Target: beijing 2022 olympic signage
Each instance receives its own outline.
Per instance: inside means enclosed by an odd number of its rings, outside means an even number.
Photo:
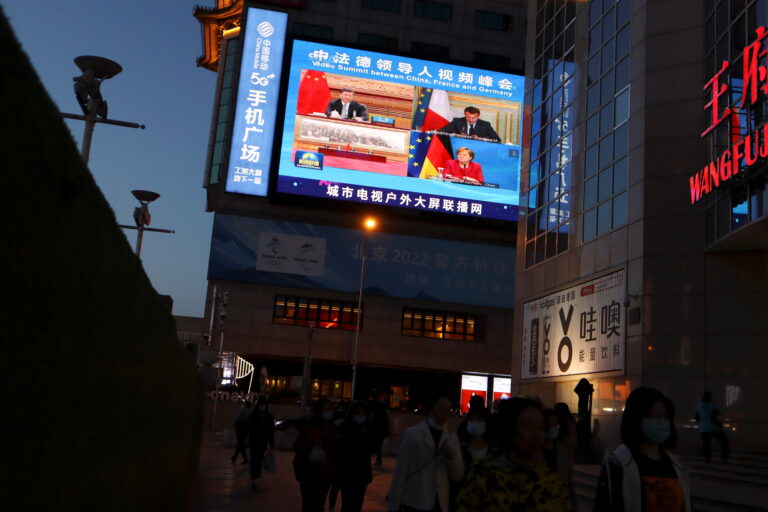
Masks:
[[[242,56],[238,84],[226,185],[227,192],[261,196],[267,195],[282,67],[287,19],[287,14],[248,7],[245,14],[244,31],[242,38]]]
[[[750,167],[760,158],[768,158],[768,124],[764,124],[757,130],[750,132],[748,127],[742,127],[738,111],[757,102],[759,93],[768,94],[768,69],[765,58],[768,53],[766,42],[768,31],[765,27],[757,27],[755,41],[743,49],[743,74],[741,78],[732,78],[735,83],[741,82],[742,90],[740,102],[724,108],[725,101],[720,99],[730,96],[728,83],[721,83],[721,76],[729,69],[730,63],[725,59],[721,67],[702,89],[709,90],[710,99],[704,108],[710,111],[708,118],[709,125],[700,136],[705,136],[727,119],[730,124],[730,147],[690,177],[690,196],[691,204],[697,203],[700,199],[725,183],[740,172],[742,166]]]

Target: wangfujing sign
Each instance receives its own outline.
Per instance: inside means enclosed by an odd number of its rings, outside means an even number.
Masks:
[[[723,108],[725,101],[720,101],[731,96],[728,84],[721,82],[721,76],[729,69],[729,62],[724,60],[720,69],[705,85],[703,89],[709,91],[710,99],[704,108],[709,110],[708,121],[709,125],[700,136],[705,136],[727,119],[730,125],[730,147],[690,177],[690,199],[693,204],[738,174],[743,166],[750,167],[760,158],[768,158],[768,125],[764,125],[750,132],[747,126],[741,127],[740,113],[749,105],[753,105],[757,102],[759,93],[768,94],[768,67],[765,60],[768,49],[765,45],[768,32],[765,27],[757,27],[756,32],[756,40],[743,49],[743,74],[741,78],[731,77],[734,84],[741,82],[742,90],[740,102],[735,102],[729,107]]]
[[[523,307],[523,328],[521,378],[527,379],[624,370],[625,330],[625,312],[623,306],[625,291],[625,270],[618,271],[525,303]]]

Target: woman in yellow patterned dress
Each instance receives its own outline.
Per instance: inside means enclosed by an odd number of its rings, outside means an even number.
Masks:
[[[495,431],[501,449],[498,454],[475,464],[467,475],[456,499],[457,512],[570,512],[571,508],[568,491],[560,476],[546,467],[543,461],[542,450],[545,437],[545,424],[542,407],[537,401],[521,398],[514,398],[501,402],[495,424]]]

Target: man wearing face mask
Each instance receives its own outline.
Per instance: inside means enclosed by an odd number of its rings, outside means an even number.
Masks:
[[[371,438],[370,412],[367,404],[363,402],[355,402],[348,407],[345,420],[340,427],[340,440],[338,444],[336,472],[335,479],[341,490],[342,500],[341,512],[360,512],[363,506],[366,489],[372,480],[372,474],[370,452]]]
[[[247,430],[249,439],[251,456],[251,461],[250,473],[252,481],[252,487],[256,487],[257,481],[261,476],[262,466],[265,452],[271,450],[274,446],[274,417],[268,412],[268,404],[266,398],[260,396],[256,403],[256,410],[251,413],[247,422]]]
[[[434,397],[427,403],[428,411],[428,418],[420,423],[405,430],[401,438],[397,457],[397,461],[388,496],[388,509],[392,511],[413,512],[448,512],[449,492],[450,481],[458,481],[465,474],[457,434],[447,429],[452,406],[450,398],[442,394]]]
[[[621,436],[623,444],[608,454],[600,476],[594,508],[594,512],[690,512],[692,508],[688,473],[680,460],[668,451],[675,447],[676,437],[673,421],[674,417],[674,407],[671,401],[658,390],[651,388],[638,388],[631,393],[626,402],[621,424]]]
[[[295,456],[293,462],[295,477],[299,481],[302,500],[302,512],[323,512],[335,469],[335,453],[338,441],[338,432],[333,423],[334,415],[333,403],[325,398],[321,398],[314,405],[313,414],[297,423],[297,436],[294,445]]]
[[[248,464],[248,458],[246,448],[246,440],[248,436],[248,431],[247,427],[249,418],[251,413],[251,401],[243,401],[235,419],[236,446],[236,450],[231,459],[234,464],[241,453],[243,460],[242,464]]]

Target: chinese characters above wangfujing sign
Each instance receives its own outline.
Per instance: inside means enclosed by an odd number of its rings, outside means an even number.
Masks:
[[[625,316],[622,304],[624,296],[625,270],[616,272],[526,303],[523,308],[523,330],[521,378],[527,379],[612,371],[622,371],[624,367],[625,333]]]
[[[248,8],[244,35],[241,39],[243,47],[235,110],[226,186],[227,192],[266,196],[268,184],[283,57],[287,15],[284,13]]]
[[[721,77],[729,68],[729,62],[724,60],[721,67],[702,89],[709,91],[710,99],[704,107],[709,110],[707,127],[700,136],[705,136],[727,119],[730,124],[730,148],[725,150],[690,178],[691,204],[695,204],[704,196],[720,186],[739,173],[742,166],[750,167],[760,158],[768,158],[768,123],[761,126],[759,130],[749,133],[746,127],[741,126],[739,111],[757,102],[759,93],[768,94],[768,66],[764,63],[768,51],[765,47],[765,42],[768,32],[765,27],[758,27],[756,31],[756,40],[743,49],[743,74],[741,78],[733,78],[734,83],[741,81],[742,89],[740,102],[734,100],[732,106],[723,108],[729,95],[727,83],[721,83]]]

